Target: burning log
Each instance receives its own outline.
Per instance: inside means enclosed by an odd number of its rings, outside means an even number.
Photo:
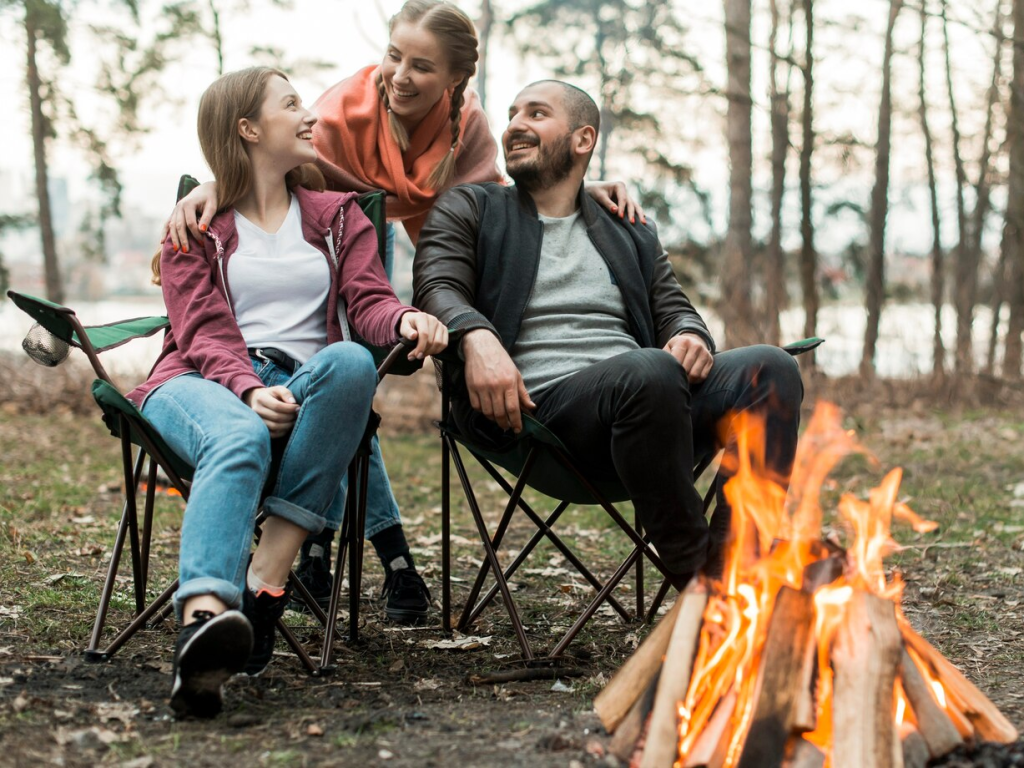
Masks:
[[[614,732],[658,673],[683,600],[678,598],[672,607],[655,626],[648,636],[608,684],[594,699],[594,708],[608,733]]]
[[[918,655],[924,664],[929,665],[932,678],[940,680],[953,705],[964,714],[983,739],[1006,743],[1014,741],[1018,738],[1018,731],[1002,714],[994,704],[963,675],[960,671],[908,625],[904,623],[902,630],[905,641],[912,651]]]
[[[646,744],[640,768],[667,768],[673,765],[678,754],[679,716],[679,703],[685,695],[689,683],[703,615],[708,599],[707,589],[700,579],[693,579],[677,600],[681,605],[667,648],[650,718]]]
[[[784,764],[784,768],[823,768],[826,756],[819,748],[802,738],[796,738],[792,740],[791,753]]]
[[[689,752],[683,768],[721,768],[725,761],[728,741],[724,738],[728,731],[737,701],[736,691],[731,691],[721,699],[712,716]]]
[[[658,682],[660,675],[660,670],[655,669],[655,674],[647,688],[638,698],[625,717],[614,731],[614,735],[609,745],[609,751],[621,760],[628,762],[633,754],[648,722],[653,705]]]
[[[903,764],[904,768],[926,768],[930,755],[930,750],[924,737],[915,727],[905,723],[902,727],[901,746]]]
[[[831,656],[835,672],[833,700],[833,768],[901,768],[902,754],[893,716],[894,687],[902,650],[900,633],[895,614],[895,603],[861,591],[855,591],[847,605],[846,615],[837,632]]]
[[[962,743],[961,735],[935,698],[934,691],[925,680],[922,674],[905,649],[902,654],[900,670],[900,678],[903,690],[912,709],[917,725],[916,730],[925,743],[931,757],[938,757],[951,751]]]
[[[814,671],[814,607],[812,594],[782,586],[777,595],[761,654],[762,661],[754,697],[755,705],[750,726],[738,764],[742,768],[765,768],[782,765],[790,735],[813,730],[815,726],[815,707],[812,688]]]

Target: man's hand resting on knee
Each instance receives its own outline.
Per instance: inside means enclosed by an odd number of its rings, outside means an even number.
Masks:
[[[465,378],[471,406],[506,430],[510,428],[517,434],[522,430],[522,411],[531,411],[536,407],[526,389],[521,375],[512,360],[495,335],[486,329],[477,329],[466,334],[462,341],[462,349],[465,362]]]
[[[697,383],[704,381],[712,369],[714,358],[708,349],[706,343],[703,338],[695,334],[685,333],[671,338],[663,349],[673,355],[686,372],[690,382]]]

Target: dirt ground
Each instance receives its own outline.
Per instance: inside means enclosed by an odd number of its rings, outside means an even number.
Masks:
[[[444,639],[438,611],[425,627],[406,629],[383,623],[379,601],[381,572],[368,551],[359,645],[337,644],[337,668],[329,676],[310,678],[280,640],[275,658],[262,678],[230,681],[223,715],[212,721],[175,721],[168,706],[173,621],[145,630],[105,664],[88,664],[83,655],[119,512],[120,486],[117,447],[94,417],[58,407],[40,416],[7,405],[0,420],[0,765],[219,766],[223,764],[386,766],[618,766],[605,751],[609,740],[592,711],[592,699],[648,630],[600,613],[574,644],[557,678],[502,684],[473,684],[472,675],[519,668],[517,644],[500,604],[491,608],[453,650],[429,647]],[[915,626],[993,700],[1018,728],[1024,727],[1024,523],[1024,411],[1014,393],[954,405],[938,396],[917,397],[905,387],[868,393],[832,385],[812,391],[850,403],[849,423],[879,458],[879,467],[858,459],[843,464],[831,492],[850,490],[863,495],[893,465],[905,467],[904,495],[915,510],[942,523],[939,534],[919,535],[901,527],[894,535],[908,547],[895,560],[907,583],[903,609]],[[383,443],[415,557],[440,598],[440,459],[436,436],[387,434]],[[558,553],[544,549],[515,582],[532,641],[541,647],[570,622],[588,592]],[[602,515],[582,509],[568,513],[566,535],[600,570],[622,556]],[[161,501],[154,544],[154,587],[173,577],[181,502],[170,497]],[[479,554],[471,519],[462,506],[455,515],[455,606],[460,608]],[[1024,748],[978,751],[949,758],[943,765],[1024,765]],[[110,623],[116,627],[130,618],[129,578],[120,579]],[[315,653],[321,634],[300,614],[288,614],[299,635]],[[495,519],[496,485],[480,478],[481,503]],[[502,557],[523,544],[526,528],[514,528]]]

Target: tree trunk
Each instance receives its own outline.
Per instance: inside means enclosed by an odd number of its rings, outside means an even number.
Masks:
[[[765,312],[767,321],[767,342],[776,346],[781,342],[780,313],[785,303],[785,259],[781,243],[782,227],[782,208],[785,189],[786,165],[789,142],[789,94],[780,90],[778,80],[777,42],[780,18],[777,0],[770,0],[771,26],[769,47],[772,150],[772,176],[771,209],[772,222],[767,263]]]
[[[940,4],[945,56],[945,72],[951,118],[952,148],[956,176],[958,237],[956,252],[956,271],[954,301],[957,312],[957,329],[954,364],[957,375],[971,373],[972,346],[971,329],[973,314],[972,288],[969,284],[968,226],[964,198],[964,189],[966,185],[966,174],[960,148],[960,131],[951,68],[951,52],[948,33],[946,0],[940,0]]]
[[[754,340],[750,291],[750,272],[753,259],[752,224],[752,144],[750,83],[751,79],[751,49],[750,38],[751,0],[724,0],[728,81],[727,133],[730,159],[730,194],[729,223],[723,255],[721,315],[725,325],[726,345],[731,348],[750,343]]]
[[[975,186],[975,206],[972,216],[967,254],[971,285],[969,299],[971,315],[977,302],[977,282],[983,259],[982,246],[985,225],[990,209],[990,185],[991,155],[990,144],[994,128],[994,112],[999,99],[999,90],[1002,77],[1002,58],[1004,42],[1002,0],[996,0],[994,12],[995,20],[993,30],[995,49],[992,76],[989,89],[981,155],[979,162],[978,180]],[[993,330],[997,335],[1001,287],[998,282],[993,282]],[[990,341],[985,369],[991,375],[994,355],[993,345]],[[997,266],[997,274],[1003,271]]]
[[[1007,259],[1010,269],[1008,304],[1009,308],[1009,324],[1005,347],[1003,374],[1007,379],[1021,379],[1022,335],[1024,331],[1024,0],[1013,0],[1014,31],[1013,36],[1013,72],[1010,114],[1008,122],[1010,135],[1010,163],[1008,196],[1006,212],[1004,246],[1007,250]]]
[[[940,231],[940,219],[931,130],[928,121],[926,91],[926,60],[927,0],[922,0],[921,15],[921,34],[919,52],[919,113],[925,145],[925,157],[927,169],[931,212],[931,222],[933,230],[932,253],[931,297],[934,309],[933,364],[933,376],[937,379],[943,378],[945,373],[945,349],[942,337],[942,323],[941,318],[944,294],[944,275],[943,254]]]
[[[224,75],[224,54],[222,30],[220,20],[220,13],[214,0],[208,0],[208,4],[211,14],[212,24],[210,34],[211,43],[213,43],[217,60],[218,72],[218,76]]]
[[[26,79],[29,92],[32,134],[35,165],[36,193],[39,209],[38,222],[43,253],[46,295],[48,300],[60,304],[65,301],[54,235],[48,185],[48,170],[46,150],[46,143],[50,130],[49,122],[43,111],[42,83],[37,64],[37,39],[39,31],[36,26],[32,10],[29,6],[26,10],[25,24],[27,43],[27,56]]]
[[[891,62],[893,50],[893,31],[903,0],[891,0],[882,68],[882,90],[879,110],[876,161],[876,177],[871,198],[870,229],[870,261],[867,278],[866,293],[867,324],[860,370],[862,376],[873,377],[875,372],[874,363],[885,283],[884,263],[885,259],[885,229],[888,207],[888,199],[892,103],[891,96]]]
[[[479,96],[481,106],[486,112],[488,68],[488,54],[491,35],[493,29],[494,15],[491,0],[482,0],[480,14],[478,18],[477,25],[479,40],[479,56],[475,86]]]
[[[812,215],[812,196],[811,171],[815,137],[813,123],[813,64],[814,60],[813,41],[814,24],[813,15],[813,0],[802,0],[805,19],[806,51],[803,71],[804,85],[802,122],[802,142],[799,173],[801,204],[801,233],[802,241],[800,263],[801,280],[805,313],[804,337],[812,337],[817,335],[817,315],[820,303],[816,279],[817,257],[814,240],[815,233]],[[808,359],[806,365],[813,370],[815,355],[814,351],[801,357]]]
[[[993,274],[992,317],[985,364],[984,369],[985,374],[992,376],[995,372],[995,362],[999,336],[999,327],[1002,304],[1006,301],[1008,289],[1007,285],[1009,249],[1006,242],[1007,234],[1005,226],[1000,247],[1000,253]]]

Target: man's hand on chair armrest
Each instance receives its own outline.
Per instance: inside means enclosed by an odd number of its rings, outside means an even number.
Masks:
[[[714,358],[702,337],[693,333],[684,333],[671,338],[663,349],[671,354],[680,364],[684,368],[691,383],[698,383],[704,381],[712,369]]]
[[[531,411],[536,407],[530,398],[520,373],[496,336],[487,329],[477,329],[466,334],[462,341],[462,348],[465,361],[465,379],[471,406],[504,429],[511,429],[518,434],[522,429],[521,411]]]

